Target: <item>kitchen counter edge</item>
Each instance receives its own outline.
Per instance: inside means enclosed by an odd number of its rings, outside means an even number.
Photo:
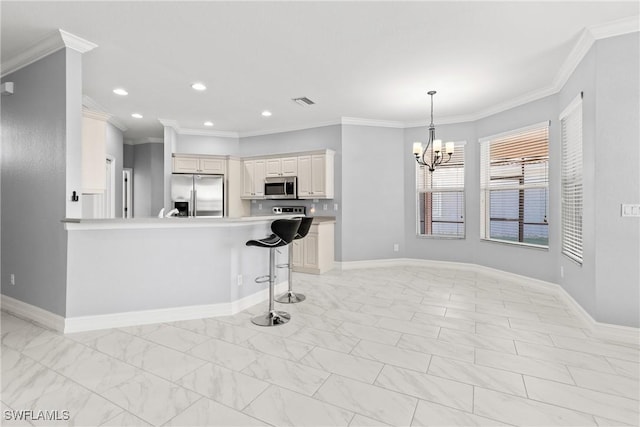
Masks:
[[[287,219],[299,217],[301,215],[272,215],[270,216],[259,216],[232,218],[150,218],[142,218],[124,219],[120,218],[112,219],[83,219],[67,218],[62,220],[66,230],[95,230],[118,229],[148,229],[155,228],[159,229],[182,228],[237,227],[255,225],[272,221],[276,219]]]

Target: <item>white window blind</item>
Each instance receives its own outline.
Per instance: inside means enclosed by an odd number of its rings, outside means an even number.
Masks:
[[[561,219],[562,253],[581,264],[583,259],[582,228],[583,200],[582,167],[582,97],[578,96],[560,115],[561,128],[562,159],[561,166]]]
[[[419,235],[440,237],[463,238],[465,233],[464,210],[464,142],[455,142],[454,147],[454,153],[450,161],[437,166],[434,172],[429,172],[427,167],[416,164],[417,189],[418,221],[417,226]],[[425,157],[431,158],[431,146]]]
[[[535,125],[503,134],[481,139],[481,238],[537,246],[548,247],[548,122]]]

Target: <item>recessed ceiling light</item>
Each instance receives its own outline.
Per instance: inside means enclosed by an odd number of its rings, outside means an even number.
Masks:
[[[134,113],[130,115],[134,118],[140,119],[144,117],[140,114],[138,113]]]
[[[210,121],[208,121],[204,122],[205,127],[206,126],[210,126],[208,127],[214,126],[214,123]]]
[[[206,90],[206,86],[202,83],[198,82],[197,83],[193,83],[191,86],[194,90],[201,91],[202,91]]]
[[[268,117],[272,115],[272,113],[270,111],[266,110],[261,113],[263,115],[261,116]]]
[[[128,95],[128,93],[125,89],[121,88],[117,88],[113,90],[113,93],[118,94],[116,95],[124,96]]]

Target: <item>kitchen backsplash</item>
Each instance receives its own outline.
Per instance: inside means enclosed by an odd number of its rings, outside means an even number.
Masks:
[[[312,200],[252,200],[250,204],[252,216],[263,215],[272,215],[272,207],[277,206],[305,206],[307,215],[314,216],[336,216],[340,207],[339,204],[336,210],[336,202],[332,200],[323,199],[316,202]]]

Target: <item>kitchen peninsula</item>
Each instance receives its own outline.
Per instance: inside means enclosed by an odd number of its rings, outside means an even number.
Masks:
[[[64,332],[69,332],[233,314],[266,298],[266,284],[256,284],[253,279],[268,272],[268,251],[244,245],[247,240],[265,237],[270,233],[270,223],[277,218],[290,218],[294,216],[279,215],[237,218],[153,218],[93,220],[64,220],[68,234],[67,313]],[[278,277],[279,290],[285,290],[287,283],[286,273]],[[284,263],[288,256],[288,248],[282,248],[278,257]]]

